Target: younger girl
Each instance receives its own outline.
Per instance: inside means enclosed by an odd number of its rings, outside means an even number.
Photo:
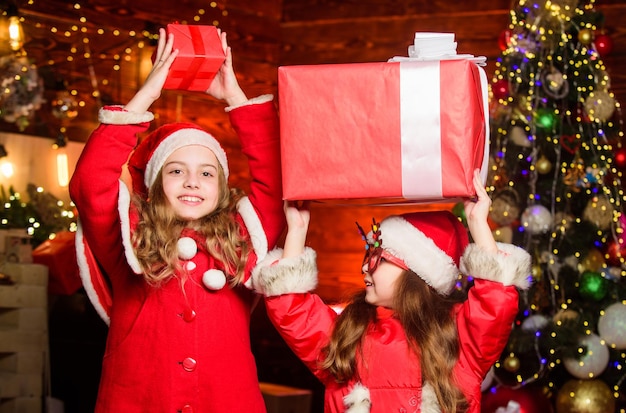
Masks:
[[[248,100],[238,84],[232,66],[232,56],[224,33],[219,33],[227,58],[206,93],[227,103],[231,122],[241,141],[243,151],[248,158],[252,181],[249,198],[229,188],[227,183],[229,172],[226,155],[216,139],[196,125],[184,123],[167,124],[152,132],[135,148],[138,133],[145,132],[154,116],[147,110],[160,95],[170,67],[179,52],[173,49],[173,38],[161,30],[154,66],[144,84],[125,107],[104,107],[99,114],[101,124],[93,133],[83,151],[70,185],[70,192],[79,212],[81,229],[77,234],[79,264],[85,288],[99,313],[110,324],[96,408],[96,413],[121,412],[181,413],[226,412],[265,412],[249,338],[250,314],[254,300],[253,292],[245,288],[252,268],[274,245],[284,226],[281,187],[277,115],[270,95]],[[132,198],[124,184],[117,184],[126,163],[132,180]]]
[[[516,286],[526,287],[530,269],[530,256],[520,248],[495,242],[487,223],[490,201],[476,170],[474,184],[478,197],[477,202],[465,201],[465,208],[469,229],[475,243],[468,245],[467,231],[457,218],[447,211],[423,212],[388,217],[379,224],[375,223],[366,238],[366,253],[362,268],[365,287],[339,315],[310,292],[316,285],[315,252],[304,245],[310,216],[308,211],[286,206],[288,232],[283,251],[273,251],[253,273],[253,286],[266,295],[266,307],[270,318],[289,346],[325,385],[325,412],[412,412],[433,413],[480,412],[480,386],[484,376],[504,348],[517,310],[518,296]],[[459,275],[458,263],[462,269],[476,279],[464,303],[449,299]]]

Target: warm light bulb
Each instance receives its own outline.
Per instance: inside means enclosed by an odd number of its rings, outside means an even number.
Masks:
[[[7,161],[1,161],[0,164],[0,172],[5,178],[9,178],[13,176],[14,172],[14,168],[12,163]]]
[[[18,16],[9,16],[9,42],[10,46],[13,51],[19,51],[23,45],[24,37],[20,21]]]
[[[69,182],[68,159],[67,154],[63,153],[59,153],[57,156],[57,179],[59,186],[64,187],[68,186]]]

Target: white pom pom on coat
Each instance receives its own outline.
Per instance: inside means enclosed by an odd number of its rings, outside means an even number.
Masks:
[[[179,258],[184,260],[188,260],[194,257],[197,253],[198,249],[195,240],[189,237],[181,237],[177,242],[177,250]]]
[[[208,289],[213,290],[220,290],[225,286],[226,282],[226,277],[223,271],[215,269],[210,269],[204,273],[202,279],[203,283]]]

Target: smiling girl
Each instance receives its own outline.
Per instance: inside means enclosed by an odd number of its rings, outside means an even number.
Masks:
[[[399,412],[435,413],[480,412],[480,386],[484,376],[505,347],[518,306],[518,287],[527,288],[530,271],[530,255],[514,245],[496,243],[487,222],[490,200],[476,171],[473,178],[478,201],[465,200],[465,210],[468,224],[474,243],[468,245],[467,231],[456,216],[447,211],[420,212],[388,217],[379,224],[375,222],[367,235],[361,230],[366,243],[366,252],[362,267],[365,287],[338,315],[316,295],[309,292],[316,288],[317,274],[314,251],[304,245],[310,217],[308,210],[286,205],[288,232],[283,250],[274,250],[253,273],[253,286],[266,296],[266,307],[271,320],[292,350],[325,385],[325,412]],[[450,298],[461,270],[475,279],[464,302]]]
[[[225,152],[215,138],[193,123],[171,123],[154,130],[137,145],[138,134],[147,131],[154,116],[147,110],[159,98],[170,67],[179,52],[173,48],[173,36],[161,31],[154,65],[143,86],[125,106],[103,107],[99,114],[101,125],[93,132],[80,158],[70,185],[70,192],[79,212],[81,228],[77,234],[77,247],[83,284],[96,309],[110,326],[95,413],[129,412],[173,413],[266,412],[250,345],[250,314],[256,297],[248,287],[251,270],[275,243],[284,227],[277,118],[270,94],[249,100],[239,86],[232,67],[232,56],[224,32],[219,35],[227,58],[206,93],[226,103],[231,123],[240,139],[243,153],[248,157],[251,182],[249,195],[228,186],[229,169]],[[119,181],[126,163],[131,180],[131,191]]]

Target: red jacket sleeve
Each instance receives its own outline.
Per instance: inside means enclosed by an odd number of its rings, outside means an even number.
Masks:
[[[245,105],[229,111],[231,123],[241,142],[243,154],[248,158],[249,169],[251,177],[250,191],[248,197],[262,226],[261,230],[267,241],[267,251],[275,246],[286,225],[283,208],[279,132],[278,119],[274,102],[269,102]],[[256,229],[247,225],[249,233],[254,237]]]
[[[322,347],[328,343],[337,314],[316,295],[311,293],[301,293],[299,294],[287,294],[270,297],[266,297],[266,309],[270,319],[289,347],[320,380],[324,381],[325,373],[319,369],[318,363]]]
[[[468,298],[463,304],[458,306],[456,316],[460,345],[459,359],[454,372],[461,388],[466,391],[466,397],[479,397],[481,384],[484,377],[493,364],[497,361],[506,345],[518,308],[518,293],[516,287],[481,279],[475,279],[475,283],[468,293]]]
[[[137,141],[137,134],[146,130],[150,124],[145,122],[131,125],[120,125],[102,124],[93,132],[85,146],[78,161],[69,186],[70,195],[76,206],[84,236],[97,260],[109,276],[118,273],[121,266],[127,267],[122,241],[120,219],[118,211],[119,185],[122,170]]]

